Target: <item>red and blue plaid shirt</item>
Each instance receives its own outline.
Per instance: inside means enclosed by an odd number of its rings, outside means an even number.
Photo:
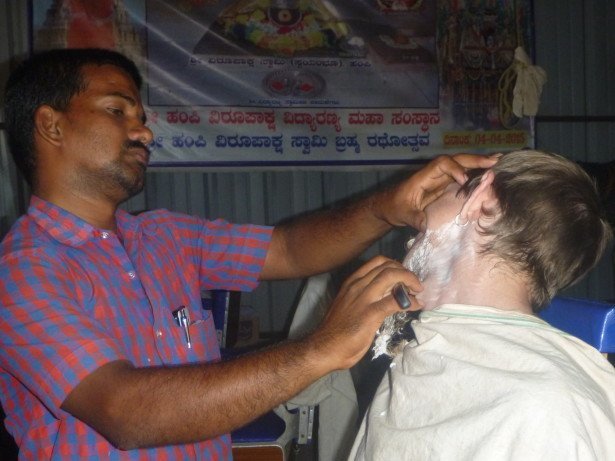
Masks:
[[[202,459],[231,459],[230,440],[228,435],[197,444],[128,451],[120,451],[88,426],[59,407],[73,388],[90,373],[111,360],[126,359],[141,367],[217,361],[220,356],[211,313],[201,308],[201,290],[209,289],[252,290],[257,284],[271,236],[271,228],[251,225],[233,225],[221,220],[211,221],[162,210],[147,212],[135,217],[121,210],[116,213],[118,233],[94,228],[79,218],[46,201],[33,197],[27,214],[18,220],[0,246],[0,393],[8,430],[16,439],[23,459],[152,459],[159,460]],[[192,349],[187,347],[183,329],[175,323],[171,312],[184,305],[190,310]]]

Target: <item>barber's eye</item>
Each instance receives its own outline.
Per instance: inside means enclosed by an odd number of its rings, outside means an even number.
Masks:
[[[111,112],[114,115],[120,116],[124,114],[123,110],[117,108],[113,108],[113,107],[108,109],[110,113]]]

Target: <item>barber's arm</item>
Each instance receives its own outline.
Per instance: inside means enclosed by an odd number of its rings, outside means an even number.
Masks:
[[[422,289],[417,279],[398,263],[383,257],[377,257],[362,266],[343,284],[328,313],[319,328],[302,340],[287,342],[231,361],[211,364],[137,369],[127,361],[116,361],[106,364],[89,375],[74,388],[60,407],[87,423],[115,445],[124,449],[186,443],[208,439],[241,426],[292,397],[320,377],[334,370],[350,367],[366,353],[383,319],[400,309],[390,293],[396,282],[403,282],[414,294]]]
[[[498,160],[494,157],[466,154],[460,154],[453,156],[442,156],[438,157],[400,183],[382,189],[371,195],[352,202],[343,207],[324,210],[303,216],[286,223],[276,226],[261,276],[262,280],[274,279],[299,278],[331,270],[359,255],[394,226],[409,226],[420,230],[424,225],[424,208],[440,196],[451,181],[465,182],[465,170],[472,168],[489,168]]]

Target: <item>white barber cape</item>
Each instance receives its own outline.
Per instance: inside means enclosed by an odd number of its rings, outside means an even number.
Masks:
[[[350,456],[353,460],[490,460],[615,460],[615,370],[599,352],[585,343],[556,329],[534,316],[483,307],[460,305],[444,305],[434,310],[422,313],[419,321],[412,323],[418,341],[410,343],[395,359],[380,385],[361,427]]]

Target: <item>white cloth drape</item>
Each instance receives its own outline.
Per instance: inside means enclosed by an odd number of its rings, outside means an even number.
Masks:
[[[353,460],[473,460],[615,460],[615,370],[597,350],[579,340],[556,329],[534,316],[475,306],[446,305],[425,313],[413,325],[417,341],[408,345],[395,359],[379,387],[351,453]]]

